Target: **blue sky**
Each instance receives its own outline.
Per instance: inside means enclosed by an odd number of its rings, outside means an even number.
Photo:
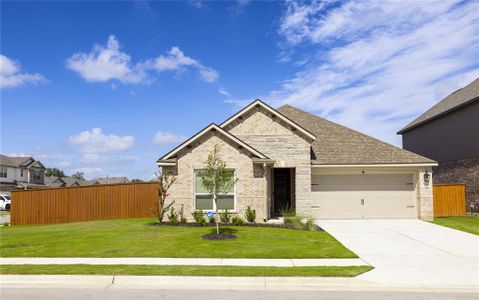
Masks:
[[[13,155],[33,155],[50,167],[58,167],[69,173],[81,170],[88,177],[125,175],[131,178],[150,179],[155,169],[154,161],[180,141],[212,122],[221,122],[247,102],[259,98],[276,107],[288,103],[397,145],[401,140],[395,133],[416,116],[448,94],[479,76],[479,6],[477,1],[417,2],[273,2],[236,1],[232,2],[145,2],[15,2],[1,1],[0,91],[1,95],[1,153]]]

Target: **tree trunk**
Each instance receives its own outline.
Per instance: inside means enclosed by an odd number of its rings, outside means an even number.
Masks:
[[[218,208],[217,197],[216,192],[213,196],[214,201],[215,205],[216,213],[216,230],[218,236],[219,234],[219,216],[220,218]]]

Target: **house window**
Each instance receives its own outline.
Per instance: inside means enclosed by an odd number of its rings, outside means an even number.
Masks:
[[[20,169],[20,176],[23,177],[24,175],[24,170],[22,169]]]
[[[36,180],[40,180],[40,171],[38,170],[34,170],[33,173],[33,179]]]
[[[202,210],[209,210],[213,211],[216,210],[212,195],[209,194],[202,184],[201,175],[201,170],[195,170],[195,209]],[[218,196],[218,209],[222,210],[226,209],[235,211],[235,186],[232,186],[229,192]],[[230,170],[231,177],[234,177],[234,171]]]
[[[7,167],[1,166],[0,167],[0,177],[3,178],[7,178]]]

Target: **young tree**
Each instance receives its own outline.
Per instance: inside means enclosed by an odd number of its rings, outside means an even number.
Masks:
[[[212,195],[215,204],[216,214],[216,227],[217,235],[219,235],[219,221],[220,219],[218,205],[218,197],[227,193],[228,193],[237,181],[234,177],[232,172],[226,168],[226,162],[221,159],[219,155],[220,147],[217,143],[213,149],[213,151],[209,154],[207,159],[204,163],[204,168],[201,172],[201,178],[203,187]]]
[[[84,173],[83,172],[79,172],[79,171],[71,175],[71,177],[79,180],[85,180],[84,175]]]
[[[163,222],[162,221],[166,212],[168,212],[173,205],[174,201],[168,204],[165,204],[168,195],[167,191],[176,180],[176,176],[168,175],[167,174],[155,173],[157,180],[159,184],[158,191],[158,200],[154,209],[151,209],[155,214],[159,222]]]
[[[45,173],[46,176],[52,176],[60,178],[62,178],[66,177],[65,173],[61,170],[57,168],[48,168]]]

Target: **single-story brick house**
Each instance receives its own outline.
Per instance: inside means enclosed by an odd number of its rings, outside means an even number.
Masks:
[[[233,190],[219,200],[219,206],[243,215],[248,204],[256,210],[258,219],[266,220],[277,216],[288,207],[295,210],[297,214],[322,219],[412,218],[419,218],[428,220],[433,218],[432,169],[436,162],[293,107],[286,105],[275,110],[260,100],[256,100],[219,125],[211,124],[156,161],[164,173],[177,175],[177,180],[169,189],[170,199],[175,201],[175,208],[183,204],[186,217],[195,209],[214,210],[212,197],[203,191],[198,173],[203,167],[204,162],[216,143],[221,147],[220,155],[238,180]]]

